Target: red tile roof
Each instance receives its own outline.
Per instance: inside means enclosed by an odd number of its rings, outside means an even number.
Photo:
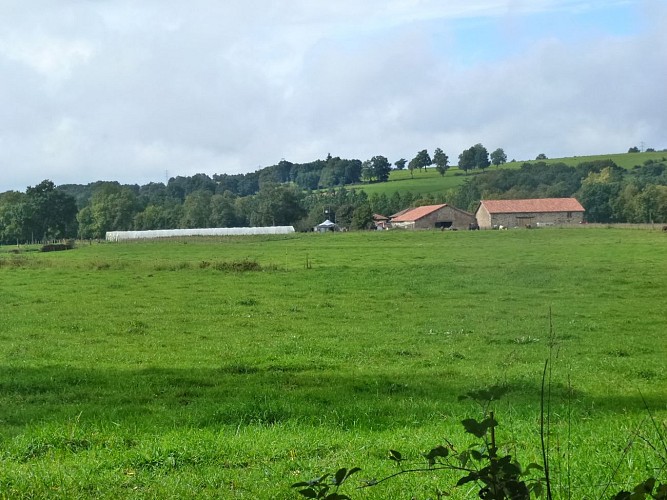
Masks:
[[[433,205],[421,206],[407,211],[391,219],[392,222],[409,222],[418,220],[448,205],[446,204],[441,204],[437,205]]]
[[[483,205],[489,213],[529,213],[533,212],[537,213],[542,212],[584,212],[585,210],[581,204],[574,198],[547,198],[543,199],[502,200],[482,200],[479,205]]]
[[[394,219],[412,210],[411,208],[406,208],[408,209],[404,209],[396,213],[389,216],[390,219]]]

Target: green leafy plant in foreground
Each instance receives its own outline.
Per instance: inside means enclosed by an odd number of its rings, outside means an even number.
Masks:
[[[545,466],[531,462],[524,468],[513,456],[500,454],[496,440],[495,431],[498,424],[493,411],[488,411],[490,403],[506,392],[505,388],[496,386],[489,389],[469,392],[459,399],[473,399],[481,405],[485,416],[481,421],[471,418],[462,421],[465,432],[474,436],[478,440],[461,452],[447,440],[445,445],[438,445],[422,455],[427,463],[426,467],[409,468],[405,466],[407,461],[399,451],[389,449],[389,459],[396,463],[400,471],[379,480],[374,479],[366,481],[358,489],[374,486],[403,474],[441,470],[459,471],[463,474],[454,487],[460,487],[467,484],[475,483],[479,486],[478,497],[487,500],[527,500],[544,496],[549,500],[553,499],[549,483],[548,462],[545,458]],[[338,492],[338,488],[353,474],[360,471],[360,468],[347,469],[342,467],[331,477],[327,474],[308,482],[300,482],[291,486],[295,488],[303,488],[299,492],[303,497],[333,500],[352,499]],[[652,477],[641,482],[631,491],[619,491],[612,500],[667,500],[667,484],[662,484]],[[437,498],[449,496],[449,492],[437,490]],[[533,476],[534,472],[539,473],[537,477]]]
[[[499,454],[495,436],[495,429],[498,424],[492,411],[488,416],[479,421],[471,418],[461,421],[466,433],[471,434],[480,440],[462,451],[458,451],[449,441],[444,445],[438,445],[422,455],[427,463],[427,467],[411,468],[403,467],[407,461],[398,450],[389,450],[389,459],[395,462],[401,470],[396,473],[379,480],[366,481],[362,488],[376,485],[402,474],[438,470],[448,470],[459,471],[464,474],[456,484],[457,488],[469,483],[479,483],[479,497],[487,500],[528,499],[531,493],[539,497],[543,492],[544,477],[530,477],[533,471],[543,471],[542,466],[532,463],[524,468],[510,455]],[[308,482],[300,482],[293,485],[294,488],[307,487],[298,492],[306,498],[322,498],[331,500],[346,499],[351,497],[339,494],[337,488],[353,473],[358,472],[360,468],[338,470],[331,482],[327,482],[329,474]],[[328,494],[330,485],[336,488],[334,493]],[[449,493],[438,492],[439,498]]]
[[[329,500],[350,500],[349,496],[338,493],[338,489],[344,482],[348,480],[351,475],[361,470],[359,467],[348,470],[345,468],[340,468],[332,477],[329,473],[308,482],[299,482],[291,486],[297,488],[302,488],[298,493],[307,498],[311,498]]]
[[[371,480],[361,487],[373,486],[402,474],[438,470],[447,470],[458,471],[464,474],[456,484],[457,488],[469,483],[479,483],[479,497],[487,500],[522,499],[530,498],[531,492],[537,496],[542,494],[545,477],[530,477],[533,471],[543,471],[543,466],[533,463],[524,468],[510,455],[500,455],[496,441],[495,430],[498,425],[493,412],[488,410],[490,403],[506,392],[505,388],[496,386],[487,390],[473,391],[466,394],[461,399],[469,398],[478,402],[482,407],[484,417],[479,421],[473,418],[466,419],[461,422],[466,433],[473,435],[478,440],[461,452],[447,440],[445,445],[438,445],[422,455],[427,463],[426,467],[411,468],[405,467],[407,461],[399,451],[389,450],[389,459],[396,463],[401,471],[379,480]],[[308,498],[321,498],[332,499],[349,498],[338,493],[337,489],[351,474],[360,470],[356,468],[349,471],[340,468],[330,485],[336,486],[335,496],[328,496],[329,486],[326,475],[306,483],[302,482],[294,484],[294,488],[305,487],[299,493]],[[448,493],[438,492],[438,498]]]

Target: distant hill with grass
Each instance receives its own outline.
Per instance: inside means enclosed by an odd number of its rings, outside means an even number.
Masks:
[[[356,184],[348,187],[355,189],[362,189],[369,195],[375,193],[389,196],[395,192],[411,192],[415,194],[428,194],[439,193],[458,186],[470,177],[482,174],[482,171],[469,171],[466,176],[465,172],[456,167],[450,167],[443,177],[436,170],[434,166],[423,171],[415,170],[412,176],[409,170],[393,170],[390,174],[389,180],[385,182]],[[509,162],[499,167],[493,166],[485,170],[508,169],[518,169],[525,163],[535,163],[539,161],[549,164],[562,163],[574,167],[582,163],[604,160],[611,160],[620,167],[629,170],[642,165],[648,160],[659,161],[667,161],[667,151],[658,151],[654,152],[623,153],[555,158],[551,158],[544,160],[529,160]]]

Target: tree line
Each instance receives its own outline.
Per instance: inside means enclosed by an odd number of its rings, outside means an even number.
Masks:
[[[71,184],[56,186],[49,179],[26,189],[26,193],[11,191],[0,194],[0,244],[70,238],[95,239],[104,238],[106,231],[212,227],[236,227],[270,225],[295,225],[302,229],[322,221],[322,206],[327,204],[331,216],[335,218],[329,193],[343,193],[343,198],[336,196],[340,222],[351,228],[364,228],[372,225],[372,212],[388,213],[400,210],[406,206],[365,199],[363,193],[352,194],[341,187],[362,182],[386,182],[393,167],[386,157],[377,155],[363,162],[357,159],[344,159],[328,155],[326,159],[300,164],[282,160],[276,164],[250,173],[180,176],[169,179],[167,183],[150,183],[142,186],[99,181],[85,185]],[[433,163],[424,149],[410,162],[411,168],[425,169]],[[442,161],[442,150],[437,149],[433,159]],[[406,159],[395,163],[404,167]],[[404,203],[412,203],[411,196]]]
[[[452,194],[451,202],[459,207],[471,209],[482,199],[515,199],[561,197],[576,197],[586,210],[585,221],[600,223],[667,223],[667,157],[658,161],[648,160],[630,170],[623,169],[610,160],[583,162],[574,167],[561,163],[547,164],[543,162],[524,163],[519,169],[494,170],[469,179]]]
[[[586,219],[591,222],[667,222],[667,157],[659,161],[649,160],[628,172],[609,160],[583,163],[573,167],[563,164],[525,163],[518,169],[486,169],[508,161],[504,151],[499,148],[489,155],[484,145],[476,144],[460,153],[458,167],[465,171],[480,169],[481,174],[469,176],[462,185],[436,194],[424,195],[402,192],[367,195],[363,190],[346,188],[349,183],[386,181],[393,166],[386,157],[378,155],[364,162],[331,157],[304,164],[295,164],[285,161],[249,174],[176,176],[165,183],[150,183],[142,186],[100,181],[86,185],[73,184],[56,186],[49,179],[26,189],[25,193],[13,191],[0,193],[0,243],[8,244],[69,238],[102,239],[107,231],[188,228],[293,225],[299,230],[308,230],[326,218],[351,229],[365,229],[373,226],[373,214],[390,215],[406,208],[435,203],[448,203],[465,210],[474,211],[480,199],[555,197],[577,197],[586,210]],[[396,169],[409,168],[411,175],[433,165],[442,176],[449,169],[449,157],[438,147],[431,158],[427,150],[419,151],[410,162],[402,158],[393,164]],[[323,189],[322,178],[328,186]]]

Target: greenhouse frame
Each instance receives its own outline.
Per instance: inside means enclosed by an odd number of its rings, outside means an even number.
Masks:
[[[111,231],[106,233],[106,241],[115,242],[130,240],[180,237],[203,236],[240,236],[263,235],[274,235],[295,233],[294,226],[270,226],[268,227],[249,227],[227,228],[174,229],[166,230],[126,231]]]

